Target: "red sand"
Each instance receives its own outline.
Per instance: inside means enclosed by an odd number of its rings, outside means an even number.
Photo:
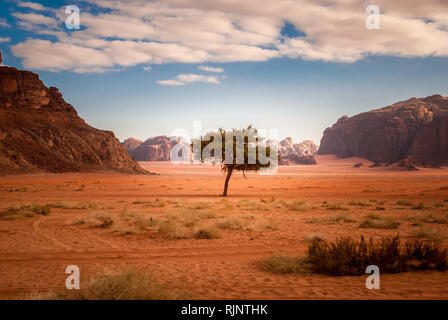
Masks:
[[[224,180],[219,166],[178,165],[162,162],[141,164],[146,168],[161,174],[157,176],[99,173],[35,174],[3,177],[0,181],[0,208],[24,204],[43,204],[64,201],[72,202],[97,201],[100,208],[84,210],[53,208],[50,215],[10,221],[0,220],[0,298],[27,298],[33,293],[65,288],[65,266],[72,264],[80,266],[82,278],[103,271],[130,268],[143,269],[155,275],[162,283],[189,291],[192,298],[207,299],[448,299],[448,278],[446,272],[429,271],[381,275],[381,290],[368,290],[365,286],[366,276],[342,277],[331,277],[320,275],[277,275],[261,270],[257,261],[272,254],[281,252],[302,256],[306,254],[307,243],[306,238],[314,234],[321,234],[330,239],[345,235],[356,237],[363,235],[377,237],[398,234],[405,239],[417,228],[409,221],[408,216],[428,213],[447,216],[448,198],[448,169],[422,169],[417,172],[394,172],[384,168],[368,168],[369,161],[361,159],[340,160],[330,156],[317,156],[318,165],[312,166],[301,165],[280,167],[279,172],[271,177],[248,173],[246,180],[239,173],[231,178],[228,199],[233,209],[220,213],[218,208]],[[73,225],[74,220],[96,212],[109,212],[119,214],[126,208],[130,212],[148,212],[157,217],[162,217],[176,209],[172,201],[163,207],[147,207],[143,204],[132,204],[137,200],[184,200],[186,205],[209,200],[218,215],[251,215],[256,219],[270,219],[278,223],[278,230],[250,231],[223,231],[220,239],[195,239],[171,240],[156,232],[126,234],[84,225]],[[237,205],[241,199],[260,203],[260,199],[305,200],[311,207],[304,211],[241,209]],[[358,227],[360,221],[371,212],[394,218],[401,223],[397,230],[363,229]],[[343,211],[359,222],[338,224],[306,223],[311,219],[325,219],[338,212],[322,207],[323,201],[341,205],[350,209]],[[395,204],[398,199],[407,199],[417,203],[444,203],[443,207],[424,210],[415,210]],[[373,211],[374,206],[364,207],[348,204],[353,201],[372,201],[383,202],[384,211]],[[426,224],[431,228],[447,234],[448,224]],[[365,166],[358,168],[351,167],[358,162],[365,162]],[[441,245],[447,246],[446,239]]]

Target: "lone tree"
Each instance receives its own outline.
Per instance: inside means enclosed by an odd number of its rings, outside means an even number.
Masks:
[[[271,146],[265,142],[265,138],[261,137],[256,129],[250,125],[244,129],[234,129],[227,131],[221,128],[215,131],[210,131],[200,138],[192,140],[193,158],[196,161],[211,163],[219,163],[226,174],[224,189],[222,196],[227,196],[228,186],[231,176],[234,171],[242,171],[245,178],[245,171],[259,171],[263,170],[267,171],[272,170],[277,168],[279,159],[277,148],[272,148],[276,150],[271,150]]]

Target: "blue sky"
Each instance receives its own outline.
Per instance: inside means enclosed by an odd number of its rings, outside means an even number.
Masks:
[[[112,37],[114,25],[103,32],[98,16],[102,12],[113,14],[108,20],[125,17],[136,24],[136,30],[143,30],[139,21],[150,24],[165,13],[178,14],[177,7],[170,6],[160,13],[153,13],[153,8],[148,8],[152,18],[140,17],[118,5],[110,8],[82,1],[69,2],[79,4],[81,12],[81,31],[64,30],[63,15],[64,1],[40,1],[44,9],[23,2],[7,1],[0,4],[0,48],[3,52],[4,64],[37,72],[46,85],[58,87],[65,98],[90,125],[103,129],[112,130],[120,140],[131,136],[142,139],[157,135],[168,134],[177,127],[192,131],[193,120],[201,120],[204,129],[220,127],[239,127],[251,124],[263,129],[278,129],[281,138],[291,136],[296,141],[310,139],[319,144],[324,128],[332,125],[342,115],[352,115],[413,97],[422,97],[438,93],[448,96],[448,61],[444,47],[429,48],[432,54],[423,51],[410,40],[406,42],[400,37],[402,52],[390,47],[390,39],[384,40],[384,46],[378,49],[378,39],[357,47],[358,38],[319,38],[320,34],[311,23],[291,22],[280,13],[269,22],[265,31],[255,33],[245,27],[265,20],[256,21],[258,16],[238,20],[243,27],[238,30],[230,30],[225,38],[211,33],[202,34],[203,28],[189,30],[190,41],[182,41],[172,37],[172,33],[158,37],[163,32],[156,29],[139,38],[121,34],[119,29],[116,37]],[[107,46],[117,39],[128,48],[147,44],[153,40],[176,52],[164,51],[162,56],[156,56],[152,50],[148,59],[122,49],[113,53]],[[226,7],[224,14],[202,23],[220,23],[242,13]],[[304,52],[304,41],[312,42],[320,40],[323,46]],[[207,43],[196,44],[194,38],[204,37],[213,44],[213,49],[203,49]],[[100,48],[84,42],[87,37],[91,40],[104,40]],[[200,71],[199,66],[221,68],[222,72]],[[95,58],[89,51],[84,55],[86,46],[102,54]],[[179,85],[162,85],[163,80],[175,81]],[[198,14],[209,8],[195,8],[191,14]],[[41,17],[51,17],[59,22],[55,25]],[[67,54],[58,45],[71,45]],[[56,64],[60,55],[64,55],[64,64]],[[83,26],[83,11],[90,15],[85,18],[87,26]],[[371,34],[362,29],[362,39]],[[213,11],[222,10],[218,1]],[[246,57],[245,53],[255,49],[254,54]],[[238,47],[225,41],[238,41]],[[256,37],[261,38],[256,44],[251,40]],[[185,16],[178,16],[179,21],[185,21]],[[112,61],[102,52],[112,55]],[[264,23],[256,27],[264,30]],[[69,56],[73,50],[77,54],[73,57]],[[91,64],[92,59],[97,59],[97,64]],[[356,17],[366,14],[355,12]],[[172,43],[183,45],[174,48]],[[337,47],[341,41],[345,47]],[[187,53],[178,56],[179,51]],[[238,40],[226,40],[233,37]]]

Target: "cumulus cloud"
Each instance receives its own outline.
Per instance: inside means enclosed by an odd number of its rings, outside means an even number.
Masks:
[[[111,0],[84,0],[104,9],[100,12],[91,10],[92,5],[85,6],[81,13],[81,30],[72,33],[64,29],[65,14],[63,10],[51,10],[33,2],[19,2],[19,6],[40,11],[39,13],[13,13],[20,27],[35,33],[32,37],[12,47],[13,53],[22,58],[26,67],[53,71],[68,70],[79,72],[101,72],[119,69],[140,64],[183,63],[199,63],[202,71],[219,73],[221,68],[208,67],[204,64],[213,63],[260,61],[283,57],[343,63],[352,63],[370,55],[383,55],[403,57],[448,57],[448,2],[439,0],[413,0],[375,1],[381,11],[379,30],[367,30],[365,27],[367,0],[318,0],[314,1],[298,0],[209,0],[205,1],[187,0],[156,0],[152,1],[132,0],[125,1]],[[282,29],[286,22],[294,26],[302,36],[292,37],[282,35]],[[177,79],[162,80],[162,85],[183,85],[188,82]],[[55,37],[52,41],[38,39],[42,35]],[[37,50],[39,59],[34,57]],[[94,54],[92,60],[88,53]]]
[[[5,42],[9,42],[10,40],[10,38],[8,37],[0,37],[0,43]]]
[[[145,71],[150,71],[152,69],[151,66],[144,66],[143,69]]]
[[[224,72],[224,69],[219,67],[215,67],[205,66],[202,65],[198,67],[198,69],[204,71],[209,72],[220,73]]]
[[[209,83],[220,84],[218,77],[214,76],[208,76],[196,74],[179,74],[173,79],[156,81],[161,85],[177,86],[181,86],[189,83],[200,82]]]

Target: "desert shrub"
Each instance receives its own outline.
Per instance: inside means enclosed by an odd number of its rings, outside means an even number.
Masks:
[[[165,207],[166,203],[167,202],[163,199],[158,198],[154,201],[144,201],[145,206],[148,207]]]
[[[309,265],[306,260],[302,258],[292,257],[285,255],[274,254],[268,257],[260,262],[261,268],[266,271],[279,274],[300,273],[307,273],[309,270]]]
[[[374,243],[372,238],[367,243],[362,236],[359,242],[350,238],[340,238],[332,242],[313,240],[309,246],[307,259],[311,266],[312,272],[333,275],[359,275],[363,273],[368,265],[377,265],[382,273],[394,273],[408,271],[414,269],[425,269],[446,270],[448,267],[447,255],[448,256],[447,250],[441,248],[436,244],[432,242],[419,240],[411,240],[406,242],[404,247],[400,246],[400,241],[398,236],[382,238],[378,243]]]
[[[366,218],[369,219],[375,220],[382,219],[384,218],[381,215],[373,213],[371,213],[367,215]]]
[[[249,200],[239,200],[237,203],[237,207],[241,209],[242,210],[262,210],[267,206],[263,203]]]
[[[174,300],[184,298],[185,293],[163,286],[154,278],[144,273],[130,270],[114,273],[101,273],[92,277],[86,281],[87,285],[85,287],[81,284],[81,290],[66,290],[59,292],[49,294],[46,299],[62,299],[91,300]]]
[[[355,201],[351,201],[349,204],[349,205],[356,206],[364,207],[371,206],[372,204],[368,202]]]
[[[216,227],[220,229],[237,230],[244,230],[247,226],[247,222],[242,219],[235,217],[231,217],[226,219],[222,219],[216,222]]]
[[[209,209],[211,207],[211,203],[207,202],[197,202],[195,203],[190,205],[189,208],[192,209],[196,210]]]
[[[343,213],[339,213],[341,214],[336,214],[330,217],[325,220],[328,223],[347,223],[356,222],[356,220],[352,218],[347,214]]]
[[[96,225],[97,228],[102,228],[104,229],[109,228],[114,224],[114,220],[111,214],[106,213],[102,214],[99,214],[94,217],[102,223]]]
[[[412,209],[415,210],[423,210],[430,209],[431,207],[431,206],[422,202],[421,202],[417,205],[412,206]]]
[[[413,202],[409,200],[399,200],[395,203],[398,205],[403,206],[414,206]]]
[[[51,207],[48,205],[33,205],[31,208],[31,210],[35,213],[39,215],[49,215],[51,211]]]
[[[141,231],[144,230],[146,230],[157,225],[159,221],[156,219],[152,217],[148,217],[141,215],[142,216],[137,216],[135,219],[134,224],[137,229]]]
[[[292,202],[287,204],[287,206],[288,210],[295,211],[303,211],[308,209],[308,208],[305,201],[294,201]]]
[[[359,227],[362,228],[368,228],[389,229],[395,229],[399,227],[400,223],[389,217],[385,218],[384,218],[378,217],[380,218],[371,219],[373,218],[368,218],[362,222],[360,223]]]
[[[438,217],[431,215],[433,214],[429,214],[422,217],[421,216],[421,221],[427,223],[445,224],[448,224],[448,216],[446,217]]]
[[[187,230],[184,226],[177,222],[168,220],[160,224],[158,231],[159,233],[167,235],[169,239],[185,239],[189,237]]]
[[[88,201],[84,201],[76,204],[69,202],[62,201],[58,201],[58,202],[48,205],[53,208],[68,209],[86,210],[89,209],[97,209],[98,205],[96,202]]]
[[[8,208],[0,213],[0,218],[3,220],[12,220],[32,217],[36,215],[48,215],[51,211],[51,207],[48,205],[28,205],[30,206],[24,205],[26,206],[12,207]]]
[[[261,218],[263,219],[260,219],[256,220],[252,228],[253,230],[258,231],[273,230],[277,230],[279,229],[279,225],[275,220],[271,218],[267,219]]]
[[[202,228],[198,229],[194,234],[194,237],[197,239],[216,239],[221,238],[221,234],[220,234],[219,230],[213,227],[205,227],[207,228]]]
[[[136,200],[131,203],[133,204],[149,204],[153,203],[150,201]]]
[[[288,203],[286,201],[282,200],[272,200],[271,203],[272,208],[277,209],[281,209],[287,207],[288,207]],[[263,201],[266,202],[268,201]]]

